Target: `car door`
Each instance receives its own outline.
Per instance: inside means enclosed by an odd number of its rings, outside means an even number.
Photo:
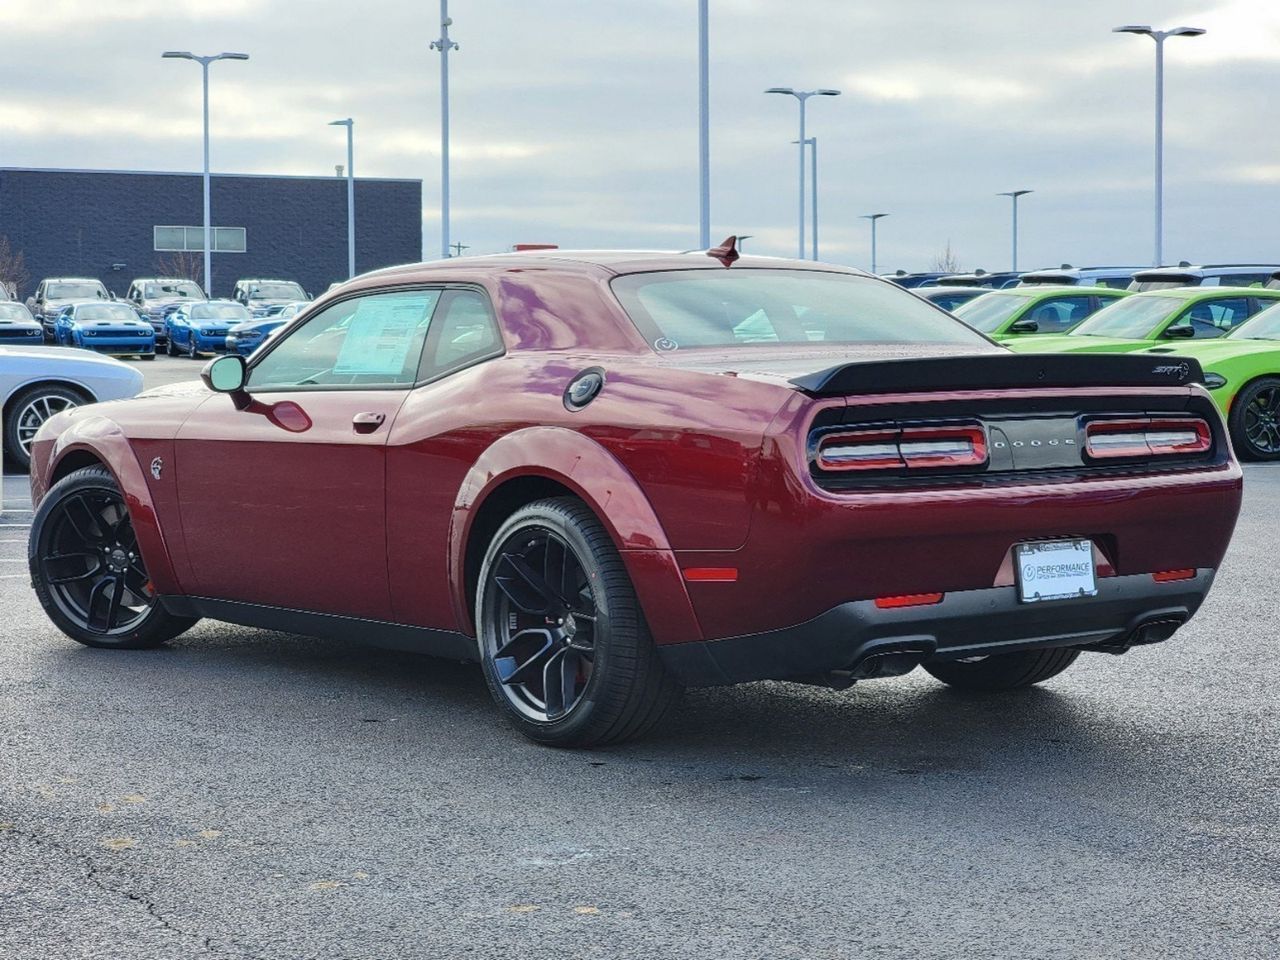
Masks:
[[[251,400],[215,393],[181,427],[175,449],[183,534],[196,583],[183,587],[196,595],[378,620],[391,619],[386,546],[386,442],[396,415],[416,378],[423,345],[440,293],[437,287],[360,293],[324,308],[286,333],[250,365],[246,389]]]

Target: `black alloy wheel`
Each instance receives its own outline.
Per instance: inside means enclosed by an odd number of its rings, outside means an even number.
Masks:
[[[148,574],[125,501],[109,472],[99,466],[72,472],[51,489],[33,519],[28,554],[32,582],[40,602],[54,623],[73,639],[90,646],[124,648],[154,647],[189,628],[195,620],[170,616],[159,603]]]
[[[1280,378],[1265,377],[1248,384],[1235,398],[1228,420],[1233,440],[1240,455],[1245,459],[1267,461],[1280,459]]]
[[[665,670],[650,638],[626,570],[605,528],[585,504],[569,497],[532,503],[509,518],[491,542],[481,571],[477,602],[477,623],[482,664],[492,695],[520,731],[537,742],[560,746],[591,746],[636,737],[657,723],[678,695],[679,687]]]

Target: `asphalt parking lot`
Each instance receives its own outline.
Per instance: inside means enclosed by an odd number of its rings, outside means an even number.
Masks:
[[[1280,938],[1280,727],[1274,551],[1280,467],[1247,467],[1244,514],[1213,594],[1194,622],[1168,643],[1117,657],[1090,654],[1046,686],[1009,697],[961,696],[920,673],[835,692],[773,682],[691,694],[658,735],[636,745],[592,753],[558,752],[529,745],[500,721],[476,668],[362,647],[205,622],[166,649],[146,653],[82,649],[53,630],[27,585],[25,477],[6,476],[0,550],[0,958],[354,957],[513,957],[1274,958]],[[200,364],[164,357],[140,365],[150,384],[194,376]]]

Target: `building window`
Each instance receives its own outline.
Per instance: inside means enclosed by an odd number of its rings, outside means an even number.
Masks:
[[[155,251],[174,252],[204,252],[204,228],[200,226],[155,226],[154,231],[154,247]],[[242,227],[212,227],[214,252],[229,253],[245,253],[247,244],[246,229]]]

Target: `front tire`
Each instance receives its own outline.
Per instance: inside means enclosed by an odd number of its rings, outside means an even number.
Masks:
[[[52,487],[33,517],[28,552],[29,569],[37,598],[54,624],[71,639],[91,647],[126,649],[155,648],[190,628],[197,620],[169,614],[159,602],[144,565],[124,498],[110,473],[104,467],[88,467],[73,472]]]
[[[174,336],[171,332],[166,340],[166,354],[171,357],[177,357],[179,354],[174,340]]]
[[[1005,691],[1025,687],[1045,681],[1065,671],[1079,657],[1079,651],[1071,648],[1055,648],[993,655],[983,657],[923,664],[924,669],[938,680],[959,689],[989,692]]]
[[[197,348],[196,340],[194,330],[189,335],[187,350],[187,355],[190,359],[195,360],[199,358],[199,354]]]
[[[1280,377],[1262,377],[1246,385],[1235,398],[1228,419],[1228,424],[1234,446],[1241,458],[1256,461],[1280,461]]]
[[[653,643],[622,560],[603,524],[586,505],[572,497],[536,501],[513,514],[494,535],[481,566],[476,601],[476,620],[482,668],[491,694],[512,724],[529,739],[542,744],[563,747],[592,747],[635,738],[654,728],[678,697],[681,688],[666,670]]]

